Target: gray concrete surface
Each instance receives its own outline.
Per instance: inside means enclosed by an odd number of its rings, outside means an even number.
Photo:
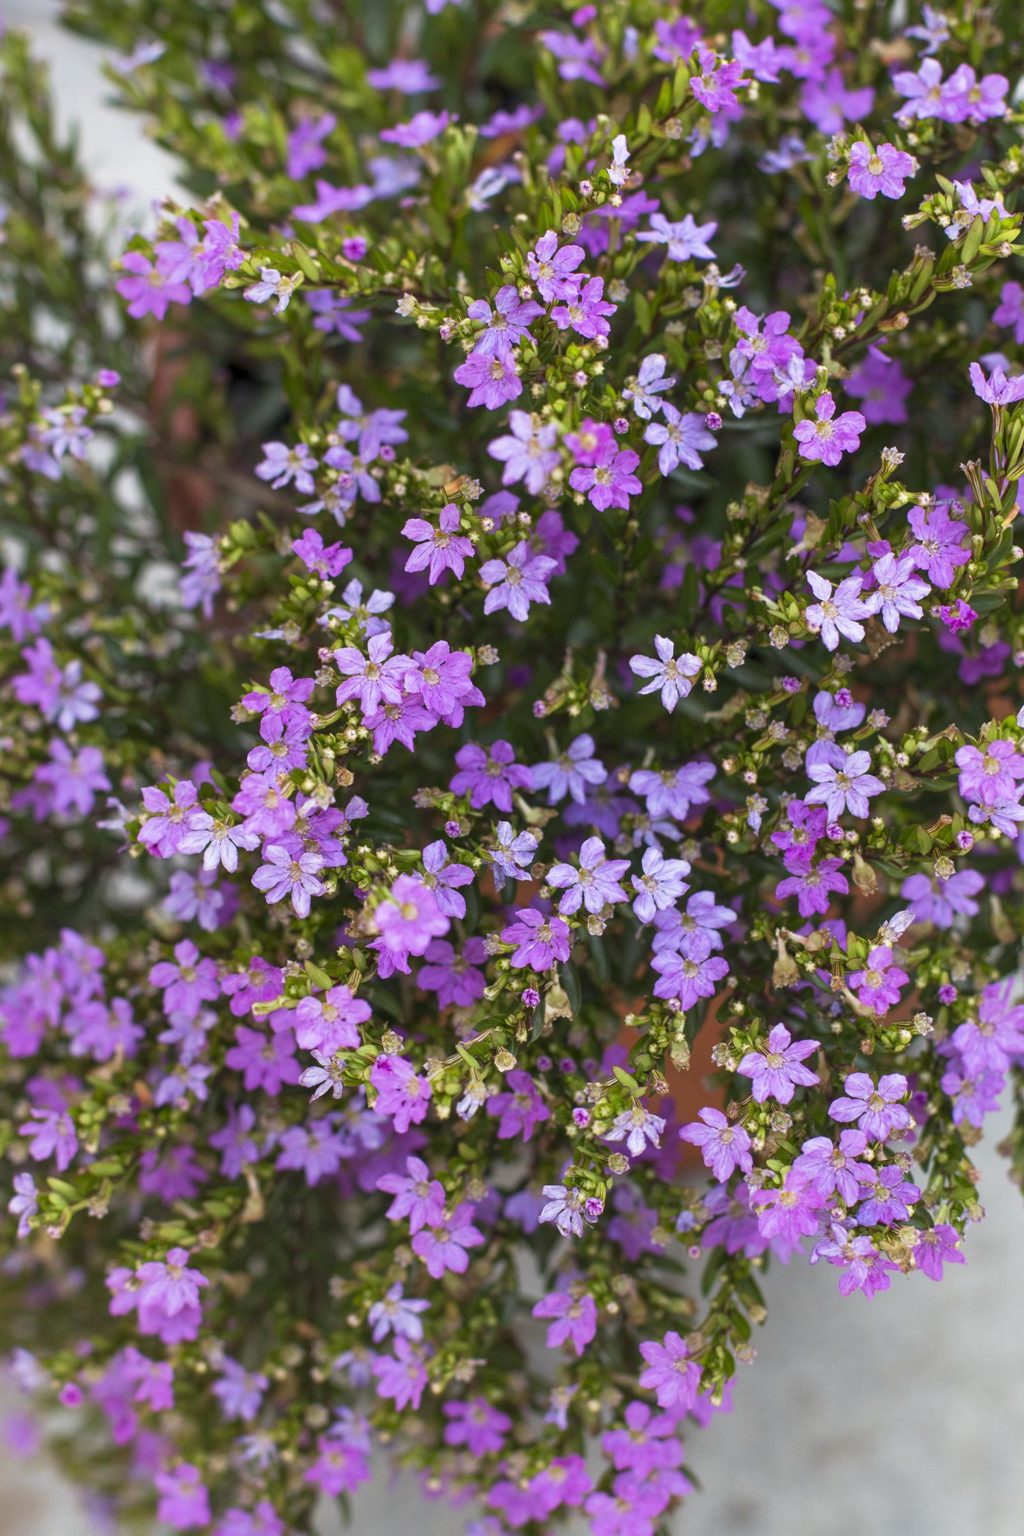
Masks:
[[[1024,1205],[993,1148],[1001,1130],[996,1124],[980,1155],[987,1220],[969,1234],[966,1266],[952,1271],[941,1286],[917,1276],[872,1301],[837,1296],[834,1273],[798,1263],[769,1275],[766,1288],[771,1315],[756,1341],[760,1356],[737,1381],[734,1412],[691,1438],[688,1457],[707,1490],[690,1500],[675,1522],[681,1536],[1024,1536],[1024,1332],[1020,1301],[1024,1259]],[[142,205],[171,186],[170,164],[139,132],[125,132],[125,118],[104,105],[96,50],[65,36],[54,25],[52,0],[0,0],[0,21],[29,27],[52,64],[62,112],[81,125],[87,161],[101,185],[130,184]],[[95,1530],[46,1462],[26,1462],[0,1446],[0,1536],[87,1536]],[[355,1501],[356,1536],[450,1536],[462,1526],[444,1507],[426,1503],[414,1485],[382,1481]]]

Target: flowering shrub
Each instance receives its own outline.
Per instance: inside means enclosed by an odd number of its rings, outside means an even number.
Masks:
[[[1023,917],[1024,721],[1012,677],[1024,654],[1013,536],[1024,457],[1024,291],[1019,276],[1022,40],[1015,5],[911,6],[902,27],[876,2],[696,3],[687,17],[651,0],[562,8],[517,3],[89,0],[69,18],[116,47],[115,88],[179,157],[185,190],[121,246],[109,275],[88,193],[16,35],[5,41],[5,365],[13,369],[0,420],[6,570],[1,588],[7,945],[0,1142],[10,1173],[3,1308],[23,1386],[67,1410],[56,1430],[80,1476],[101,1486],[118,1516],[224,1536],[282,1536],[367,1479],[378,1446],[470,1514],[475,1535],[551,1530],[579,1511],[595,1536],[652,1536],[689,1489],[681,1437],[722,1407],[764,1312],[757,1279],[770,1259],[825,1262],[843,1294],[939,1279],[979,1211],[970,1151],[989,1110],[1020,1093],[1024,1022],[1015,976]]]

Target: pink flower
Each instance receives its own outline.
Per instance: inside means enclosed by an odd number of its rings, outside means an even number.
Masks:
[[[883,143],[876,149],[862,139],[853,144],[849,157],[848,177],[851,188],[865,199],[872,200],[880,193],[887,198],[896,199],[905,193],[905,179],[915,174],[918,165],[913,156],[897,149],[890,143]]]
[[[860,412],[850,411],[835,417],[835,403],[831,392],[826,391],[815,400],[815,420],[805,419],[798,423],[794,430],[794,436],[799,445],[800,458],[810,461],[819,461],[829,466],[838,465],[844,452],[853,452],[858,448],[861,436],[866,428],[865,418]]]

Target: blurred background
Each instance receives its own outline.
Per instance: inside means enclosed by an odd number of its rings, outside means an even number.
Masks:
[[[1010,1185],[995,1146],[1006,1124],[993,1117],[991,1138],[979,1155],[981,1199],[989,1218],[967,1235],[965,1267],[950,1270],[940,1286],[921,1276],[896,1280],[891,1291],[872,1300],[838,1297],[835,1273],[796,1262],[786,1271],[777,1267],[764,1286],[771,1316],[756,1341],[759,1358],[736,1381],[734,1410],[691,1438],[687,1457],[705,1485],[675,1518],[679,1536],[967,1536],[1022,1536],[1024,1521],[1024,1333],[1020,1301],[1024,1259],[1024,1197]],[[123,191],[127,217],[141,223],[151,202],[173,189],[170,161],[145,137],[142,127],[106,105],[100,51],[60,31],[55,0],[0,0],[0,23],[29,29],[38,53],[50,62],[61,115],[79,128],[86,162],[100,187]],[[0,1536],[92,1536],[98,1529],[54,1467],[26,1454],[28,1438],[16,1400],[0,1391]],[[415,1522],[417,1536],[451,1536],[462,1524],[445,1505],[431,1506],[413,1482],[390,1483],[383,1469],[376,1485],[355,1500],[356,1536],[400,1536]]]

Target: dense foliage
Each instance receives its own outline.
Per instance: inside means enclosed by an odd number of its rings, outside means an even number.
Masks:
[[[2,40],[0,624],[5,989],[0,998],[0,1145],[8,1171],[1,1297],[16,1372],[68,1464],[116,1523],[251,1536],[307,1531],[318,1498],[346,1499],[382,1450],[467,1512],[474,1536],[549,1531],[577,1512],[596,1536],[654,1536],[689,1488],[681,1436],[722,1407],[765,1313],[757,1279],[770,1259],[823,1262],[845,1294],[938,1280],[979,1212],[970,1151],[990,1110],[1021,1092],[1024,1018],[1015,983],[1024,918],[1024,719],[1014,675],[1024,655],[1014,536],[1024,455],[1024,287],[1019,279],[1023,39],[1016,4],[697,0],[688,16],[650,0],[567,7],[516,0],[72,0],[67,21],[118,51],[111,86],[178,160],[182,199],[138,220],[88,185],[19,35]],[[1006,1151],[1024,1169],[1024,1128]]]

